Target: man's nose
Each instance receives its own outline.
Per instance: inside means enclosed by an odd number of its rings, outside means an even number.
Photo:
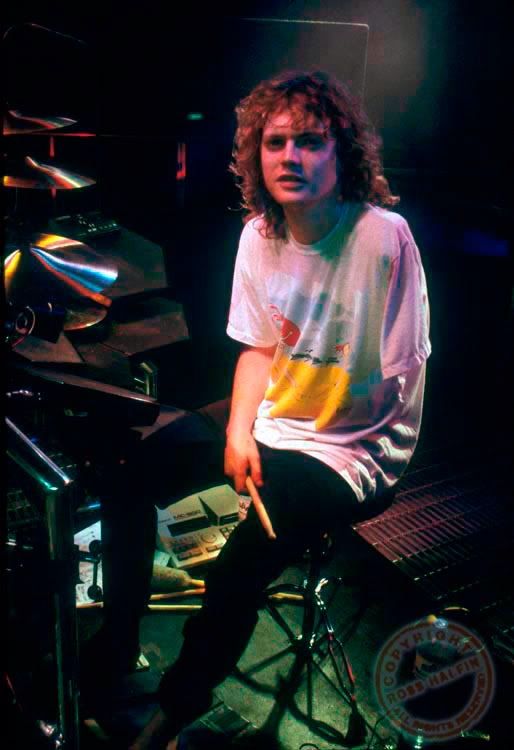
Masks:
[[[299,150],[294,140],[289,140],[285,143],[282,155],[282,160],[285,162],[295,162],[295,163],[299,161]]]

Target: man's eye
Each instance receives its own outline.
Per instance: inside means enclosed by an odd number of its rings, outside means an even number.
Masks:
[[[316,136],[306,136],[301,139],[300,145],[305,147],[314,149],[322,146],[323,142],[321,138]]]
[[[266,147],[272,149],[276,149],[281,148],[283,144],[283,140],[280,138],[268,138],[266,142]]]

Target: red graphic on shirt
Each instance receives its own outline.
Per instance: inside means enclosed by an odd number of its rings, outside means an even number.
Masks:
[[[350,350],[350,345],[347,341],[346,343],[335,345],[335,351],[343,356],[349,354]]]
[[[281,339],[287,346],[294,346],[300,338],[301,332],[296,324],[283,316],[279,309],[276,305],[269,305],[272,312],[272,319],[277,322],[281,323]]]

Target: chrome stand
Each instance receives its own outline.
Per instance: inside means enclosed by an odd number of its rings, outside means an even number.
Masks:
[[[270,587],[266,591],[266,608],[277,624],[285,632],[290,644],[279,652],[251,667],[243,672],[236,668],[235,676],[258,691],[273,695],[275,703],[261,731],[271,737],[276,736],[279,724],[287,708],[297,720],[304,722],[316,733],[327,741],[350,747],[364,743],[367,732],[366,723],[358,708],[355,691],[355,679],[348,659],[341,642],[334,630],[328,614],[329,603],[324,602],[322,593],[327,585],[333,584],[335,590],[344,583],[341,578],[321,576],[321,564],[327,553],[322,548],[311,553],[309,569],[302,585],[283,583]],[[313,716],[313,675],[315,668],[324,679],[340,696],[350,709],[346,734]],[[294,660],[286,679],[282,680],[278,689],[262,685],[252,676],[289,653],[294,654]],[[278,609],[281,603],[297,604],[302,607],[301,631],[297,635]],[[306,680],[307,712],[299,709],[295,696],[305,676]],[[324,655],[328,655],[336,678],[335,683],[320,666]],[[346,677],[347,687],[343,678],[343,669]],[[328,650],[323,654],[324,646]]]
[[[37,722],[39,731],[57,750],[79,750],[78,669],[78,640],[75,593],[76,571],[76,556],[74,547],[73,516],[76,487],[72,479],[64,472],[7,417],[7,455],[29,476],[35,480],[35,490],[43,494],[48,535],[48,555],[54,584],[53,597],[55,620],[54,638],[57,680],[57,693],[58,709],[57,726],[44,721]]]

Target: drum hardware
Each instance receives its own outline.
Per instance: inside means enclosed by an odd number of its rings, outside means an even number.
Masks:
[[[65,381],[67,376],[22,370],[14,352],[8,364],[10,415],[6,418],[7,452],[12,470],[11,479],[19,473],[28,497],[33,498],[41,517],[31,542],[31,528],[21,525],[10,535],[9,546],[11,558],[20,558],[26,576],[27,569],[20,557],[28,556],[33,564],[39,565],[38,553],[44,558],[38,568],[37,598],[41,595],[45,611],[47,603],[52,605],[52,650],[55,660],[55,681],[57,709],[50,723],[45,716],[30,723],[40,742],[45,737],[50,747],[77,750],[80,745],[78,703],[78,639],[75,600],[79,555],[74,543],[74,517],[78,504],[78,485],[68,470],[59,466],[31,433],[32,428],[43,426],[46,435],[54,415],[67,409],[88,410],[98,417],[108,415],[111,402],[124,425],[123,412],[130,412],[130,419],[152,423],[158,410],[153,399],[135,393],[135,413],[130,407],[133,394],[81,378]],[[29,336],[56,343],[63,331],[73,331],[92,326],[105,318],[112,301],[102,293],[117,279],[119,269],[85,244],[58,234],[34,232],[28,226],[40,224],[42,203],[46,214],[47,195],[54,201],[58,190],[75,190],[96,185],[96,179],[71,169],[55,160],[54,132],[77,125],[76,118],[43,114],[41,91],[37,89],[37,69],[32,68],[31,76],[36,85],[24,87],[7,80],[7,114],[3,117],[3,134],[14,138],[8,146],[17,150],[6,155],[2,177],[3,187],[25,190],[23,199],[15,191],[14,219],[21,223],[14,232],[8,232],[4,258],[4,281],[7,306],[6,339],[12,350]],[[2,37],[2,45],[12,36],[10,48],[4,47],[5,56],[10,59],[12,71],[23,71],[31,66],[16,66],[16,57],[31,53],[35,61],[47,50],[37,40],[52,34],[52,47],[56,38],[84,47],[82,40],[28,22],[9,27]],[[33,150],[19,139],[33,134],[48,136],[48,145],[44,155]],[[69,49],[62,47],[58,66],[71,65]],[[98,569],[99,551],[93,547],[85,555]],[[16,31],[29,32],[31,36],[13,38]],[[92,593],[99,595],[96,577]],[[40,575],[48,584],[42,592]],[[64,131],[62,135],[82,135]],[[50,63],[57,58],[49,54]]]
[[[80,562],[87,562],[93,564],[93,579],[92,583],[87,590],[87,594],[93,602],[100,602],[103,598],[103,590],[98,584],[98,577],[99,567],[101,563],[102,546],[101,541],[95,539],[90,542],[88,551],[78,550],[78,558]]]
[[[30,336],[42,339],[53,343],[57,342],[65,324],[65,320],[68,313],[62,306],[50,303],[34,304],[21,306],[17,306],[8,301],[7,306],[7,312],[4,324],[5,330],[5,342],[14,349]]]
[[[51,736],[56,747],[79,748],[78,679],[78,640],[75,601],[75,581],[72,574],[76,557],[73,543],[72,518],[76,488],[72,479],[63,471],[10,419],[6,417],[7,437],[7,454],[34,482],[37,489],[43,494],[46,520],[48,531],[48,553],[50,564],[55,570],[58,584],[53,592],[55,619],[55,653],[57,673],[58,724],[53,728]]]
[[[159,402],[151,396],[67,372],[30,365],[23,360],[11,363],[11,375],[17,382],[18,389],[37,393],[39,399],[44,399],[55,409],[60,409],[90,417],[106,424],[108,420],[119,428],[148,426],[154,423],[160,411]]]
[[[12,411],[22,417],[23,429],[11,419],[6,419],[8,438],[7,454],[14,463],[15,477],[19,474],[30,498],[32,492],[41,510],[39,527],[33,532],[26,527],[17,529],[12,535],[9,551],[14,585],[29,575],[37,578],[36,598],[50,589],[52,606],[49,613],[55,626],[49,651],[55,653],[55,675],[51,684],[57,688],[57,713],[48,721],[46,716],[25,715],[34,730],[45,735],[53,747],[74,750],[79,747],[78,686],[78,642],[76,612],[76,585],[81,561],[93,563],[93,580],[86,593],[93,602],[101,602],[104,593],[98,583],[98,575],[101,558],[101,542],[93,540],[86,551],[79,550],[74,543],[74,524],[83,499],[75,480],[75,468],[63,454],[55,454],[45,439],[54,430],[55,424],[51,414],[45,421],[38,437],[33,434],[34,404],[36,412],[45,411],[45,402],[54,412],[66,404],[66,410],[84,411],[85,406],[97,416],[109,420],[107,404],[138,422],[154,420],[158,410],[157,402],[150,397],[72,375],[25,366],[25,363],[14,363],[9,375],[17,382],[8,392]],[[35,695],[39,706],[39,695],[44,702],[50,693],[41,693]],[[47,596],[42,599],[46,611]],[[43,614],[38,606],[38,617]],[[129,408],[135,403],[135,412]],[[24,423],[30,424],[28,431]]]

